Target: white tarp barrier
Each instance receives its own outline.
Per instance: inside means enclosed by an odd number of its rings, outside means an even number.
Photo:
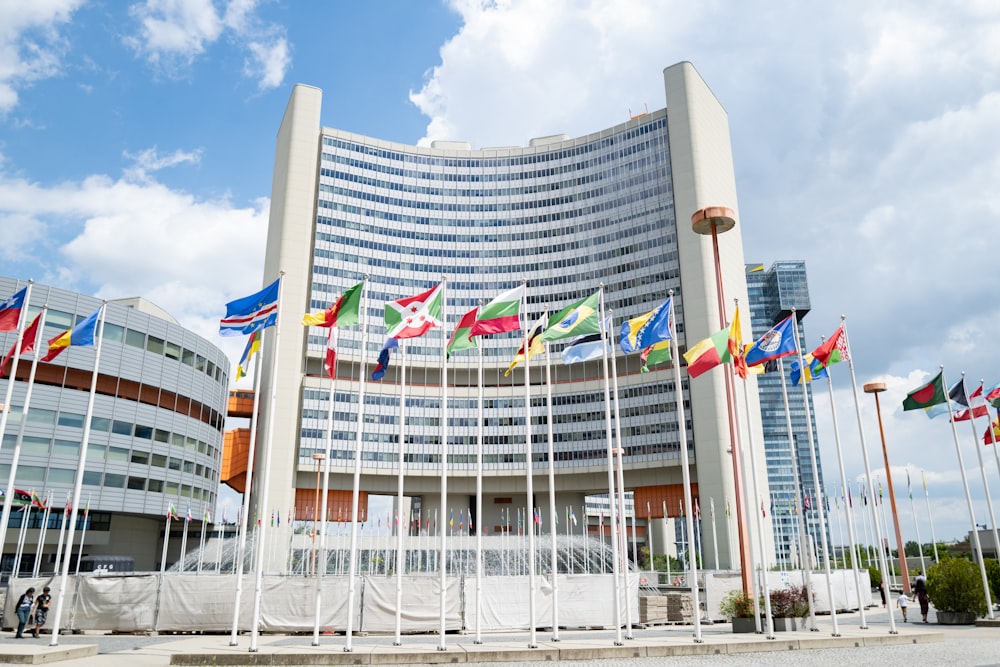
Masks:
[[[76,578],[79,589],[75,604],[74,629],[89,630],[97,629],[122,632],[154,630],[158,574],[128,576],[81,576]]]
[[[559,627],[614,627],[613,606],[611,599],[614,595],[614,579],[612,574],[600,575],[558,575],[559,613]],[[527,576],[494,576],[483,578],[482,629],[487,630],[527,629],[529,618],[529,589]],[[547,628],[552,626],[552,588],[547,577],[538,576],[536,580],[536,628]],[[474,577],[466,577],[465,582],[465,629],[475,629],[476,617],[476,586]],[[631,576],[629,597],[633,623],[638,623],[638,577]],[[624,610],[625,594],[624,589],[621,593],[622,614],[621,623],[625,622]]]
[[[434,632],[440,629],[440,586],[439,575],[427,576],[411,576],[403,576],[401,626],[403,632]],[[363,618],[359,627],[366,632],[394,632],[396,609],[396,581],[394,576],[364,577],[364,595]],[[461,579],[447,576],[445,595],[445,626],[447,631],[456,631],[462,629]]]
[[[52,599],[50,607],[50,617],[47,623],[50,627],[54,619],[54,614],[61,577],[51,575],[46,577],[34,578],[11,578],[8,583],[8,588],[3,609],[4,628],[16,628],[18,621],[15,609],[16,604],[21,595],[30,587],[34,588],[36,597],[40,594],[45,586],[49,586]],[[74,579],[71,575],[68,579],[68,589],[64,601],[64,609],[70,609],[76,589]],[[61,625],[66,626],[66,618],[70,617],[64,610],[64,619]]]
[[[740,590],[741,584],[740,572],[721,572],[705,571],[704,576],[708,618],[715,619],[722,619],[719,607],[721,602],[731,590]],[[838,611],[857,608],[857,595],[853,570],[831,570],[831,579],[835,603]],[[812,590],[816,613],[829,613],[831,608],[826,581],[825,572],[812,572]],[[801,586],[804,580],[802,570],[791,571],[769,571],[767,575],[768,589],[773,590],[783,588],[790,585]],[[872,605],[872,594],[868,570],[862,568],[859,572],[862,587],[861,594],[862,605],[868,606]]]

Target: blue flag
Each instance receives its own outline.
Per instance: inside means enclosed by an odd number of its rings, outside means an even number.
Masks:
[[[278,295],[280,282],[280,278],[259,292],[230,302],[226,304],[226,316],[220,320],[220,335],[225,336],[246,335],[275,324],[278,310]]]
[[[377,381],[381,380],[385,374],[388,368],[391,356],[391,350],[398,348],[398,339],[388,337],[379,354],[377,365],[372,374],[372,380]]]
[[[820,364],[811,354],[807,354],[803,357],[806,364],[805,382],[822,378],[828,377],[827,369]],[[802,380],[802,374],[800,369],[798,360],[791,361],[791,380],[793,385],[798,385]]]
[[[623,352],[627,354],[650,347],[657,343],[671,339],[670,316],[670,299],[667,300],[652,311],[641,316],[622,322],[620,334],[620,345]]]
[[[767,332],[748,349],[745,356],[747,366],[754,366],[762,364],[768,361],[795,354],[797,350],[796,340],[795,315],[790,315]]]

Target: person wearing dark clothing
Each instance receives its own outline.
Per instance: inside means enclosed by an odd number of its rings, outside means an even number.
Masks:
[[[47,619],[47,615],[51,601],[50,588],[46,586],[41,594],[36,598],[34,615],[35,627],[33,630],[33,637],[38,638],[41,629]]]
[[[923,622],[928,624],[929,602],[929,597],[926,586],[926,579],[922,574],[916,577],[914,585],[914,591],[919,604]]]
[[[32,611],[34,604],[34,595],[35,589],[31,586],[21,595],[16,604],[15,608],[18,618],[18,626],[15,638],[23,638],[23,631],[28,622],[29,617]]]
[[[879,591],[883,607],[887,607],[887,602],[885,582],[884,581],[879,584]]]

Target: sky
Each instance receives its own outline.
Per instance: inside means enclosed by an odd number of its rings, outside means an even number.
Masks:
[[[413,145],[440,139],[468,141],[474,146],[525,145],[533,137],[562,133],[577,137],[665,106],[662,69],[679,61],[691,61],[729,113],[742,234],[747,262],[806,260],[813,309],[805,319],[808,348],[831,334],[846,314],[858,384],[881,380],[888,387],[879,400],[904,539],[956,540],[971,528],[959,452],[978,524],[991,524],[982,475],[1000,496],[1000,464],[991,448],[978,448],[986,465],[981,471],[969,424],[957,424],[958,446],[948,420],[900,410],[903,397],[944,368],[949,385],[966,372],[969,389],[1000,382],[1000,363],[994,355],[1000,316],[989,275],[1000,233],[1000,5],[992,0],[897,2],[893,1],[694,3],[677,0],[374,0],[362,3],[278,0],[0,1],[0,256],[5,274],[108,298],[143,295],[238,359],[241,344],[215,335],[224,304],[261,286],[275,136],[293,84],[304,83],[323,89],[323,125]],[[846,368],[836,367],[832,383],[847,479],[855,483],[864,472],[855,404]],[[814,387],[820,450],[827,489],[840,484],[830,401],[825,383]],[[860,415],[873,471],[885,478],[874,397],[861,393]],[[921,481],[925,475],[933,510],[929,522]],[[912,479],[915,516],[907,496],[907,471]]]

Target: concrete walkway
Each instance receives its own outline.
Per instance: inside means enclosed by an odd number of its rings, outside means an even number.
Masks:
[[[823,649],[844,649],[847,661],[854,661],[853,652],[866,647],[899,647],[961,639],[963,646],[968,639],[1000,640],[1000,626],[951,626],[917,623],[897,623],[897,634],[890,634],[886,613],[882,609],[868,611],[868,629],[860,629],[858,613],[838,615],[839,637],[833,636],[830,616],[817,616],[817,631],[776,632],[774,640],[755,634],[734,634],[729,623],[702,626],[702,643],[694,642],[693,625],[664,625],[633,629],[633,637],[616,646],[614,630],[560,631],[560,642],[553,641],[552,632],[536,632],[537,648],[528,648],[529,633],[483,633],[483,643],[477,645],[472,634],[446,635],[446,650],[439,651],[437,635],[403,635],[402,646],[392,646],[393,636],[355,636],[352,641],[352,652],[345,651],[346,639],[343,635],[322,635],[318,647],[312,646],[312,635],[261,635],[254,653],[249,652],[250,637],[241,634],[235,647],[229,645],[229,635],[188,635],[150,636],[112,635],[70,635],[59,638],[59,647],[50,647],[51,637],[11,641],[6,634],[0,641],[0,662],[15,664],[37,664],[61,661],[68,667],[163,667],[169,665],[341,665],[562,662],[568,664],[583,661],[612,661],[623,664],[636,659],[691,656],[726,656]]]

